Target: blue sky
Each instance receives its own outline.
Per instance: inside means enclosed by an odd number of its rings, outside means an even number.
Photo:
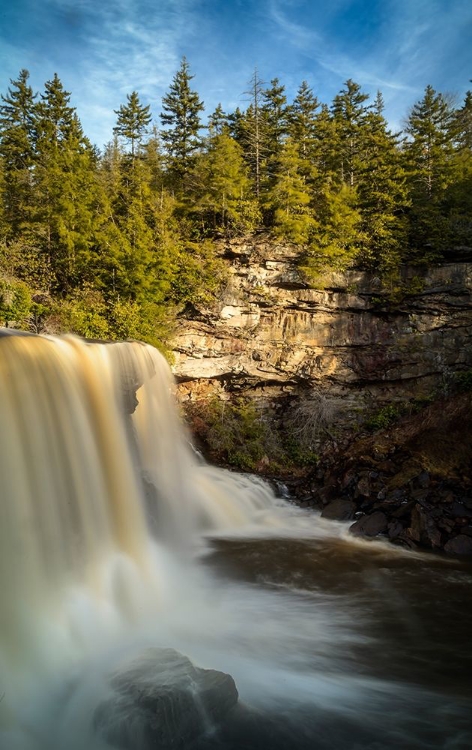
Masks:
[[[210,114],[219,101],[227,111],[246,104],[243,93],[256,66],[264,82],[278,76],[292,98],[302,80],[307,80],[320,100],[329,103],[348,78],[353,78],[368,94],[380,89],[386,102],[386,113],[393,127],[399,127],[410,106],[421,97],[426,84],[462,99],[472,77],[472,3],[468,0],[0,0],[0,92],[6,93],[10,78],[16,78],[21,67],[30,70],[32,87],[39,92],[56,71],[76,106],[86,134],[100,147],[111,138],[116,110],[132,90],[138,90],[143,103],[149,103],[157,124],[162,99],[184,54],[195,76],[193,83]]]

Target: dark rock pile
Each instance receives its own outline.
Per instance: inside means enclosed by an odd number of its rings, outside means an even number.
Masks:
[[[365,537],[386,536],[395,543],[410,547],[424,547],[457,555],[472,555],[472,415],[470,394],[461,394],[453,398],[433,404],[422,412],[404,420],[394,427],[373,435],[359,437],[343,449],[331,449],[321,458],[316,477],[311,487],[311,503],[321,508],[323,517],[341,520],[352,520],[351,533]]]

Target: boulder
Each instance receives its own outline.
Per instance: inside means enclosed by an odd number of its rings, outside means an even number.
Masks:
[[[441,547],[441,532],[437,527],[432,517],[431,508],[423,508],[417,503],[412,511],[410,525],[408,533],[412,540],[433,548]]]
[[[388,523],[388,535],[390,539],[395,539],[401,534],[403,530],[403,526],[398,520],[393,520]]]
[[[369,479],[366,475],[359,480],[357,487],[357,491],[358,495],[365,497],[370,498],[371,490]]]
[[[95,731],[114,747],[126,750],[167,750],[187,747],[215,729],[238,702],[238,692],[232,676],[222,672],[198,668],[187,657],[172,649],[151,648],[145,651],[137,658],[125,663],[109,677],[110,694],[95,710],[93,721]]]
[[[450,539],[445,545],[444,548],[445,552],[450,554],[472,556],[472,537],[464,534],[460,534]]]
[[[370,515],[362,517],[351,526],[349,530],[353,535],[360,536],[373,537],[386,531],[388,523],[386,515],[380,511],[376,511]]]
[[[353,519],[356,510],[355,505],[352,501],[343,499],[338,499],[331,502],[325,507],[321,513],[322,517],[327,519],[345,521]]]

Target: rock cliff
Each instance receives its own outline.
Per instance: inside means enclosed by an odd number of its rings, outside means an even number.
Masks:
[[[261,235],[221,245],[221,252],[228,265],[228,282],[217,304],[211,309],[187,308],[180,317],[174,338],[175,372],[183,400],[192,418],[192,406],[214,394],[224,401],[247,399],[259,405],[273,442],[262,429],[256,430],[244,410],[237,411],[236,417],[246,421],[245,432],[230,426],[229,411],[223,412],[212,434],[201,415],[193,421],[194,431],[207,442],[210,458],[262,472],[299,478],[290,487],[302,502],[324,508],[328,516],[356,521],[353,532],[371,536],[381,533],[406,546],[426,546],[455,553],[472,554],[471,498],[472,462],[470,409],[472,382],[472,262],[451,262],[432,268],[402,268],[401,294],[383,287],[379,279],[365,272],[351,271],[326,277],[324,289],[310,288],[299,271],[297,250]],[[240,454],[244,444],[249,445],[250,456]],[[296,473],[297,462],[305,464],[304,472]],[[264,440],[270,446],[255,450]]]
[[[263,389],[266,396],[307,386],[341,401],[345,411],[370,408],[383,402],[428,397],[434,389],[447,387],[447,381],[456,371],[468,369],[472,363],[472,263],[451,263],[427,270],[405,268],[403,274],[404,287],[410,292],[400,304],[392,304],[378,279],[366,273],[353,271],[330,275],[323,290],[309,288],[298,270],[296,249],[255,236],[245,241],[230,241],[221,247],[228,264],[229,280],[217,306],[207,310],[187,308],[181,317],[174,337],[175,373],[179,382],[206,383],[210,387],[220,380],[228,390]]]

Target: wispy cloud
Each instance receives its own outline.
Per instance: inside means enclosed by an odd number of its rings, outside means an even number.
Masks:
[[[82,102],[80,114],[87,126],[87,121],[94,122],[95,138],[100,142],[111,137],[115,117],[114,112],[132,90],[137,90],[143,101],[151,103],[155,116],[160,108],[161,97],[167,89],[184,53],[186,41],[194,35],[196,30],[196,0],[120,0],[98,3],[93,0],[83,0],[78,7],[75,0],[51,0],[66,16],[80,8],[80,32],[84,48],[74,83],[74,96]]]
[[[271,17],[287,41],[312,58],[324,69],[342,78],[354,78],[365,85],[385,87],[400,90],[411,91],[415,88],[391,75],[390,75],[382,61],[372,59],[372,54],[368,49],[362,55],[349,53],[345,51],[350,46],[349,41],[341,35],[337,36],[325,28],[327,19],[327,15],[320,16],[318,28],[308,27],[289,18],[288,13],[292,4],[277,0],[271,0]],[[347,4],[337,2],[331,8],[331,18]]]
[[[163,94],[167,91],[182,56],[186,54],[196,75],[195,85],[210,112],[219,100],[228,111],[244,103],[242,94],[256,65],[262,78],[280,77],[290,97],[303,79],[308,80],[321,100],[329,103],[348,77],[357,80],[369,94],[380,88],[384,94],[390,119],[400,119],[429,82],[439,90],[465,91],[472,73],[470,42],[472,34],[472,8],[469,0],[274,0],[40,0],[4,1],[0,31],[0,85],[2,92],[21,67],[31,69],[33,86],[40,86],[57,71],[72,96],[87,133],[99,146],[111,138],[116,109],[135,88],[157,119]]]
[[[395,119],[394,111],[405,114],[405,109],[419,96],[428,82],[441,87],[444,78],[452,78],[460,72],[452,69],[460,51],[468,47],[461,38],[472,16],[469,0],[386,0],[377,6],[372,2],[371,13],[377,12],[376,18],[360,17],[360,8],[366,9],[366,4],[356,3],[352,0],[339,0],[311,6],[310,18],[302,17],[300,4],[291,0],[270,0],[270,16],[281,39],[340,82],[352,78],[369,90],[381,88],[392,118]],[[361,42],[356,40],[362,34]],[[448,69],[448,77],[443,74]]]

